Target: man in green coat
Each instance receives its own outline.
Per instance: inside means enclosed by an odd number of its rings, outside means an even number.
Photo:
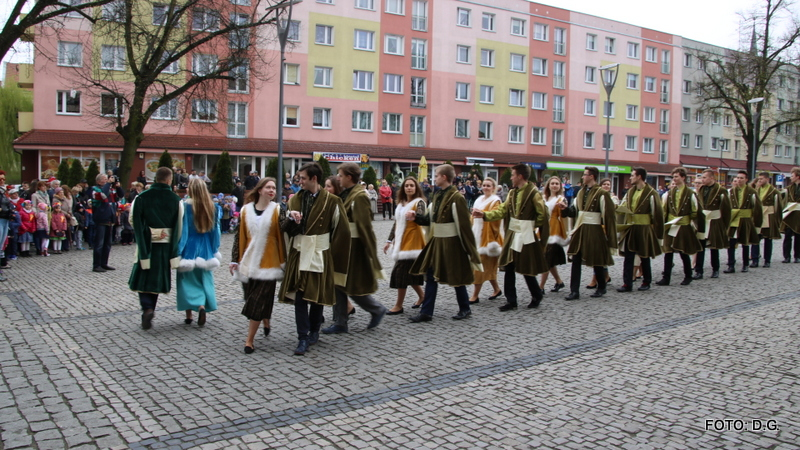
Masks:
[[[624,224],[617,226],[620,236],[618,246],[620,253],[624,258],[623,269],[623,285],[616,290],[620,292],[631,292],[633,288],[633,278],[634,264],[636,256],[640,256],[643,278],[643,282],[638,290],[643,291],[650,289],[652,278],[651,259],[661,254],[660,239],[663,235],[664,223],[661,202],[656,190],[646,183],[647,171],[641,167],[634,167],[630,176],[631,187],[627,192],[616,212],[624,214],[625,220]]]
[[[586,166],[582,178],[582,186],[572,206],[565,208],[564,216],[576,218],[571,234],[572,238],[567,252],[572,258],[572,265],[570,285],[571,291],[565,300],[576,300],[580,298],[579,290],[581,282],[581,265],[592,266],[597,280],[597,291],[590,296],[597,298],[606,294],[606,267],[614,264],[611,252],[611,248],[617,248],[616,214],[615,205],[609,193],[601,188],[597,182],[599,175],[599,170],[593,166]],[[564,208],[563,204],[558,206]]]
[[[522,274],[527,285],[532,299],[527,308],[539,308],[543,295],[535,276],[550,270],[544,255],[544,248],[549,236],[549,226],[548,211],[541,194],[533,183],[528,180],[532,169],[526,164],[517,164],[511,168],[511,179],[513,187],[510,191],[504,203],[497,209],[488,212],[473,210],[473,217],[482,218],[486,221],[504,220],[505,232],[504,243],[499,262],[500,266],[505,266],[504,289],[507,303],[500,307],[500,311],[508,311],[517,309],[516,273]]]
[[[384,278],[381,266],[377,256],[377,244],[372,224],[373,218],[370,201],[364,187],[360,184],[361,170],[357,163],[343,163],[338,168],[338,177],[342,190],[339,195],[343,202],[343,206],[348,218],[351,240],[347,282],[343,288],[336,287],[335,323],[321,331],[325,334],[348,333],[348,295],[358,305],[372,316],[368,329],[379,326],[388,309],[371,296],[378,290],[378,279]]]
[[[759,240],[764,239],[764,260],[763,267],[768,268],[771,264],[771,260],[773,249],[773,240],[781,238],[780,228],[782,209],[782,197],[780,192],[771,183],[771,175],[767,172],[759,172],[756,182],[756,189],[762,204],[762,223],[758,225],[759,231]],[[754,268],[759,267],[760,247],[760,242],[751,245],[751,260],[750,267]]]
[[[734,185],[730,191],[731,211],[731,220],[728,232],[730,243],[728,250],[728,268],[723,273],[735,273],[735,250],[738,245],[742,245],[742,255],[743,261],[742,272],[749,272],[750,245],[759,243],[758,230],[757,224],[762,224],[762,208],[760,199],[756,191],[748,185],[747,172],[742,170],[737,173]]]
[[[664,286],[670,283],[675,252],[679,253],[683,263],[684,278],[680,285],[689,285],[693,279],[692,270],[691,256],[702,250],[702,245],[697,237],[696,226],[698,203],[696,195],[686,184],[687,173],[684,167],[676,167],[671,174],[674,185],[665,196],[663,203],[667,216],[667,227],[663,235],[664,267],[663,278],[655,284]]]
[[[471,314],[466,286],[474,283],[474,270],[483,270],[470,222],[470,213],[465,199],[452,184],[455,177],[455,171],[452,165],[444,164],[436,167],[434,181],[440,189],[434,193],[425,215],[418,216],[415,209],[406,213],[406,219],[415,221],[421,226],[430,226],[429,240],[411,267],[410,274],[425,274],[426,280],[424,299],[419,313],[409,319],[415,323],[432,321],[439,281],[454,287],[460,312],[451,317],[455,320],[467,319]]]
[[[710,169],[704,169],[701,178],[701,185],[697,193],[700,209],[698,216],[698,228],[697,235],[704,249],[697,253],[694,280],[702,279],[704,272],[705,249],[709,248],[711,256],[712,273],[711,278],[718,278],[720,268],[719,249],[728,249],[729,241],[727,234],[731,215],[731,209],[728,191],[716,181],[716,173]]]
[[[791,260],[792,249],[794,249],[794,263],[800,263],[800,167],[792,168],[790,178],[791,182],[786,189],[785,206],[783,210],[782,229],[785,234],[783,245],[783,254],[784,258],[783,263],[789,263]]]
[[[171,168],[161,167],[156,172],[155,181],[148,189],[137,196],[131,206],[130,215],[136,242],[136,259],[129,278],[129,288],[139,293],[140,304],[142,309],[142,329],[151,329],[159,293],[169,293],[171,289],[171,269],[177,269],[180,260],[178,248],[183,220],[183,205],[178,196],[171,191],[172,172]]]
[[[293,196],[288,203],[287,219],[281,224],[281,228],[288,236],[289,250],[285,266],[285,276],[280,289],[279,298],[281,302],[294,304],[298,343],[294,355],[304,355],[310,346],[318,341],[320,328],[323,318],[323,305],[332,306],[335,302],[335,286],[346,286],[350,251],[350,229],[341,199],[321,188],[322,169],[317,162],[303,164],[298,173],[302,190]]]

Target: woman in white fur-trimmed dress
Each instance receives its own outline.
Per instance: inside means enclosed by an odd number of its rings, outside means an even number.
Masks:
[[[185,324],[190,324],[192,320],[192,311],[198,311],[198,326],[203,326],[206,321],[206,313],[217,309],[213,276],[212,271],[220,266],[220,218],[210,196],[205,183],[199,178],[190,180],[188,192],[190,198],[185,201],[185,206],[181,236],[178,249],[181,259],[176,278],[176,286],[177,310],[186,312]]]
[[[502,221],[485,222],[480,218],[474,218],[472,227],[484,271],[474,271],[474,290],[469,302],[473,304],[479,303],[479,296],[483,283],[488,281],[493,289],[493,294],[489,297],[490,301],[497,298],[503,294],[497,282],[499,259],[503,246]],[[473,210],[478,210],[486,212],[499,208],[502,202],[499,196],[495,194],[497,190],[497,185],[494,179],[488,177],[483,180],[481,188],[483,194],[474,201]]]
[[[561,216],[561,209],[558,204],[567,205],[564,189],[561,180],[558,176],[552,176],[548,180],[544,188],[543,197],[550,214],[549,228],[550,232],[547,244],[545,248],[545,257],[549,267],[549,272],[542,273],[540,281],[540,287],[543,291],[549,274],[553,275],[556,282],[551,292],[557,292],[565,286],[558,272],[557,266],[566,264],[567,260],[564,248],[568,243],[567,236],[566,218]]]
[[[425,197],[419,182],[413,177],[406,177],[403,182],[402,187],[397,194],[397,205],[395,213],[395,222],[383,250],[385,254],[391,247],[391,256],[395,263],[390,279],[390,288],[399,290],[395,306],[388,311],[387,315],[396,315],[404,312],[403,305],[408,286],[412,287],[419,297],[417,302],[411,308],[417,308],[421,305],[423,298],[423,292],[421,287],[424,283],[424,275],[413,275],[409,273],[410,268],[426,243],[424,228],[415,222],[406,220],[406,212],[414,210],[417,215],[424,215],[426,207]]]

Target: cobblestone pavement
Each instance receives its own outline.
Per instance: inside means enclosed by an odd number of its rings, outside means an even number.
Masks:
[[[416,295],[411,293],[404,315],[388,316],[378,328],[367,331],[368,315],[360,309],[351,319],[349,334],[324,337],[304,358],[291,355],[296,343],[292,306],[276,304],[270,337],[258,336],[254,355],[242,353],[247,324],[241,314],[241,287],[231,281],[224,266],[215,272],[219,308],[202,328],[183,324],[183,313],[175,311],[174,293],[161,298],[153,329],[141,331],[137,297],[126,288],[134,248],[113,246],[111,263],[119,270],[102,274],[92,273],[90,251],[17,260],[0,289],[0,449],[27,448],[505,448],[798,448],[800,400],[797,336],[800,320],[800,264],[778,264],[682,286],[656,287],[649,292],[616,293],[621,277],[621,262],[611,268],[612,288],[603,299],[590,299],[584,288],[581,301],[564,302],[564,293],[548,293],[539,310],[525,309],[529,296],[520,277],[520,310],[502,313],[497,308],[504,300],[487,301],[488,285],[470,320],[457,322],[449,318],[457,309],[452,289],[442,285],[433,323],[412,324],[407,321]],[[393,305],[396,293],[382,280],[377,297],[385,306]],[[389,234],[390,221],[375,221],[379,243]],[[232,236],[224,235],[222,253],[229,256]],[[655,278],[662,268],[661,258],[654,265]],[[384,269],[389,274],[392,264],[384,258]],[[589,282],[590,270],[584,270],[584,285]]]

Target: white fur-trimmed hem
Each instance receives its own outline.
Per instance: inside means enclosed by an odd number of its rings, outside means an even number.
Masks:
[[[392,254],[394,261],[401,260],[416,259],[421,253],[421,249],[419,250],[413,250],[401,251],[396,254],[394,253]]]
[[[252,270],[250,277],[241,274],[238,270],[234,271],[233,279],[240,282],[246,283],[252,279],[268,281],[271,280],[279,281],[284,279],[284,268],[270,268],[268,269],[256,269],[254,274]]]
[[[216,269],[220,266],[220,261],[221,255],[218,251],[213,258],[207,260],[202,258],[188,259],[181,259],[181,260],[177,269],[180,272],[188,272],[197,268],[209,271]]]
[[[485,255],[491,257],[496,257],[501,255],[502,251],[502,246],[500,246],[498,242],[494,241],[488,244],[487,246],[483,247],[479,247],[478,252],[481,255]]]
[[[562,246],[566,246],[570,244],[570,239],[568,238],[566,239],[561,237],[557,235],[550,235],[548,239],[548,244],[557,244]]]

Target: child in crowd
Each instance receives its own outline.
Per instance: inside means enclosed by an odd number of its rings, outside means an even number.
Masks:
[[[232,203],[229,197],[224,197],[222,204],[221,230],[222,233],[228,233],[230,230],[230,224],[232,216],[235,207]]]
[[[66,232],[68,225],[66,215],[61,209],[61,203],[55,202],[53,206],[53,211],[51,216],[49,237],[53,242],[53,254],[62,254],[62,244],[66,237]]]
[[[48,207],[46,203],[38,203],[38,210],[35,215],[36,230],[34,237],[38,250],[37,255],[45,256],[49,256],[48,252],[50,223],[47,211]]]
[[[9,222],[8,245],[6,246],[5,253],[7,259],[12,261],[17,260],[18,250],[18,242],[17,238],[21,222],[19,211],[15,208],[13,211],[13,218]]]
[[[83,243],[84,232],[86,228],[86,217],[85,210],[82,203],[77,203],[73,216],[77,224],[76,225],[73,234],[75,248],[78,250],[84,250]]]
[[[36,230],[36,224],[35,213],[33,210],[31,200],[25,200],[20,211],[20,226],[18,232],[19,236],[18,240],[20,245],[20,255],[23,257],[30,257],[30,245],[33,240],[33,235]]]
[[[232,218],[230,223],[229,226],[231,233],[236,232],[239,222],[239,217],[240,213],[237,211],[232,214]]]
[[[132,245],[134,235],[132,226],[130,222],[130,204],[122,204],[121,209],[120,219],[122,230],[121,234],[121,238],[120,245]]]

